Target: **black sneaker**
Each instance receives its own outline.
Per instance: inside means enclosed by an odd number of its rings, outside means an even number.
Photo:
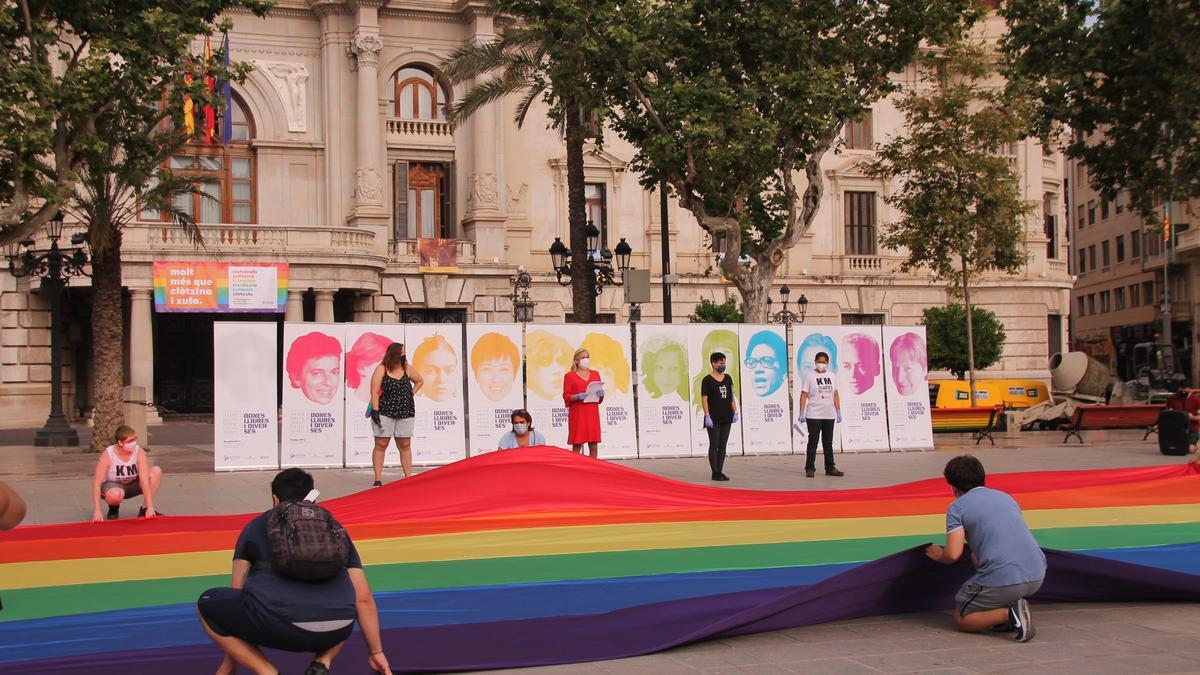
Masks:
[[[109,505],[107,515],[107,520],[114,520],[119,518],[119,505],[115,506]]]
[[[723,474],[717,474],[712,476],[712,480],[720,482],[721,481],[727,481],[730,479],[722,473]]]
[[[844,473],[836,468],[830,468],[825,470],[825,475],[829,476],[840,477],[845,475]]]
[[[139,509],[138,517],[144,518],[148,509],[144,506]],[[167,515],[162,512],[156,509],[156,516],[162,516]]]
[[[304,672],[304,675],[329,675],[329,669],[322,663],[318,661],[313,661]]]
[[[807,478],[811,478],[815,477],[815,469],[805,469],[805,474]]]
[[[373,482],[372,487],[381,487],[382,485],[382,481],[377,480]]]
[[[1010,608],[1010,616],[1012,621],[1016,628],[1014,640],[1018,642],[1027,642],[1035,637],[1036,631],[1032,622],[1031,614],[1027,600],[1022,597],[1017,604]]]

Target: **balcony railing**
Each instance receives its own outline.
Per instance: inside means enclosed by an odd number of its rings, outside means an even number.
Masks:
[[[452,148],[454,144],[453,128],[449,123],[443,120],[417,120],[411,119],[389,118],[386,122],[386,142],[393,146],[413,146],[443,148]]]
[[[883,258],[879,256],[861,255],[847,255],[844,259],[843,268],[846,272],[856,274],[879,274],[886,271],[887,267]]]
[[[141,249],[154,252],[189,253],[219,252],[228,253],[321,254],[364,256],[378,255],[374,243],[375,236],[372,231],[354,228],[240,224],[216,224],[200,226],[202,246],[196,246],[190,235],[181,228],[167,224],[149,223],[138,223],[127,227],[123,241],[123,248],[132,252]]]
[[[393,263],[406,264],[415,264],[419,262],[418,245],[418,239],[401,239],[389,241],[389,261]],[[457,261],[458,265],[475,263],[475,242],[461,239],[455,242]]]

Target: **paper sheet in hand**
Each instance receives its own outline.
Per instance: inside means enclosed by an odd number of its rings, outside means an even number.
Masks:
[[[603,382],[599,381],[595,381],[588,384],[585,392],[586,396],[583,402],[592,403],[596,403],[600,401],[600,397],[599,393],[603,388]]]

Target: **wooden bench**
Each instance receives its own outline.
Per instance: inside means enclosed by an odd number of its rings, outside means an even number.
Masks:
[[[1098,429],[1145,429],[1144,440],[1157,431],[1157,422],[1159,414],[1166,406],[1156,405],[1097,405],[1093,406],[1083,406],[1076,409],[1072,418],[1067,424],[1059,428],[1067,432],[1063,442],[1067,442],[1074,435],[1082,445],[1084,441],[1080,432],[1085,430]]]
[[[1003,404],[989,407],[932,408],[931,413],[933,429],[934,433],[971,432],[977,446],[985,438],[995,444],[992,433],[995,429],[1000,418],[1005,409]]]

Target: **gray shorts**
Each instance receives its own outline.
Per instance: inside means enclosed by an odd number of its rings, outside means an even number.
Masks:
[[[1043,583],[1043,579],[1007,586],[986,586],[979,584],[973,578],[962,585],[955,597],[956,608],[961,617],[976,612],[1009,607],[1015,604],[1022,598],[1026,598],[1036,593]]]
[[[401,418],[395,418],[384,415],[380,415],[380,425],[372,421],[372,432],[374,437],[379,438],[410,438],[414,435],[415,417]]]
[[[124,483],[112,481],[104,481],[101,486],[101,496],[105,495],[111,488],[120,488],[124,490],[124,498],[127,499],[138,496],[142,494],[141,486],[139,481],[134,481],[130,483]]]

